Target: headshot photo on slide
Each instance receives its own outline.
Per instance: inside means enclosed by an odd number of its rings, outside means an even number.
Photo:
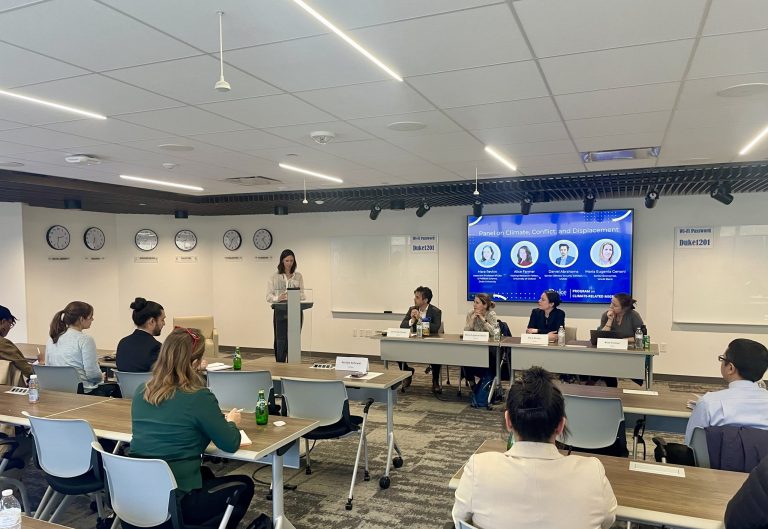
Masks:
[[[484,268],[490,268],[499,263],[501,252],[497,244],[491,241],[484,241],[477,245],[474,252],[474,257],[477,264]]]
[[[561,268],[567,268],[573,265],[578,260],[578,248],[574,242],[569,240],[564,239],[553,242],[549,250],[549,258],[554,265]]]
[[[621,248],[616,241],[609,239],[600,239],[593,244],[590,251],[590,256],[593,262],[598,266],[604,268],[608,268],[613,266],[621,259]]]
[[[512,247],[511,254],[512,263],[519,268],[528,268],[532,266],[537,262],[539,255],[538,249],[532,241],[520,241]]]

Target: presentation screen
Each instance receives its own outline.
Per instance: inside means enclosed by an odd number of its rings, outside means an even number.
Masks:
[[[585,212],[568,212],[473,216],[468,216],[467,249],[468,254],[467,299],[471,301],[476,293],[488,293],[498,302],[536,302],[540,297],[542,292],[549,289],[559,291],[563,303],[609,303],[613,293],[632,292],[633,209]]]

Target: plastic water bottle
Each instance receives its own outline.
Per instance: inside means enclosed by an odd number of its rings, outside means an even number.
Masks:
[[[564,326],[560,326],[558,330],[557,337],[557,342],[558,346],[565,346],[565,331]]]
[[[242,364],[242,359],[239,347],[240,346],[236,347],[235,352],[233,359],[233,370],[237,371],[241,370]]]
[[[426,337],[430,336],[430,322],[431,322],[430,318],[429,318],[425,316],[421,321],[422,321],[422,337]]]
[[[268,414],[269,416],[268,404],[265,395],[265,390],[260,389],[258,393],[258,398],[255,411],[255,417],[257,425],[266,425],[268,422]]]
[[[644,345],[644,338],[642,328],[638,327],[635,332],[634,340],[635,338],[634,348],[638,350],[642,350]]]
[[[501,333],[500,326],[497,321],[493,326],[493,330],[492,337],[493,341],[499,343],[501,338]]]
[[[38,402],[39,398],[39,382],[36,374],[31,374],[28,383],[28,397],[30,403],[34,403]]]
[[[423,336],[423,324],[420,318],[416,320],[416,334],[418,338],[422,338]]]
[[[2,501],[0,504],[0,529],[21,529],[21,507],[19,501],[15,498],[11,489],[6,489],[2,491]]]

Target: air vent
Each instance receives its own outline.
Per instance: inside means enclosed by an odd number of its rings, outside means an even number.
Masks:
[[[245,177],[239,177],[227,178],[222,181],[237,185],[250,187],[255,186],[272,185],[283,183],[279,180],[263,176],[249,176]]]
[[[633,148],[600,151],[580,152],[583,163],[630,160],[634,160],[654,158],[658,158],[660,151],[660,147]]]

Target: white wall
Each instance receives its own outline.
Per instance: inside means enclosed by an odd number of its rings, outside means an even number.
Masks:
[[[337,236],[371,234],[437,234],[439,238],[439,283],[430,285],[435,292],[434,303],[443,310],[446,332],[459,332],[470,304],[466,299],[466,208],[436,208],[419,220],[411,209],[404,212],[384,211],[376,222],[368,220],[368,212],[248,216],[196,217],[179,221],[170,216],[116,215],[41,209],[24,207],[23,214],[31,341],[44,340],[51,315],[73,299],[82,299],[95,305],[97,320],[92,329],[98,345],[109,349],[131,328],[129,303],[138,295],[163,303],[169,316],[213,313],[224,345],[272,348],[271,310],[265,301],[265,282],[276,266],[281,249],[293,248],[307,287],[314,289],[315,307],[306,313],[303,349],[349,354],[379,354],[376,341],[353,337],[353,329],[378,329],[398,325],[399,315],[336,315],[330,312],[330,239]],[[672,325],[672,260],[675,225],[765,224],[764,195],[738,195],[731,206],[722,205],[707,197],[663,197],[655,209],[647,211],[639,200],[602,200],[597,205],[600,209],[636,207],[634,295],[654,341],[667,343],[668,352],[658,358],[655,371],[659,373],[708,376],[720,376],[716,357],[733,337],[748,337],[765,342],[768,330],[758,326]],[[44,233],[52,223],[63,223],[72,231],[73,245],[63,253],[74,256],[69,263],[49,263],[47,257],[55,253],[46,246]],[[85,249],[80,238],[88,225],[99,225],[107,234],[106,260],[96,263],[84,262],[82,257],[95,254]],[[565,306],[569,325],[578,327],[580,337],[587,337],[605,306]],[[197,249],[190,254],[199,257],[196,264],[177,264],[174,257],[184,255],[172,244],[175,233],[186,226],[194,230],[200,242]],[[509,304],[497,307],[497,312],[507,320],[516,335],[525,327],[532,305]],[[161,239],[157,250],[148,254],[136,250],[132,239],[139,228],[153,228]],[[261,226],[272,230],[274,245],[266,253],[255,250],[250,238]],[[244,239],[241,249],[234,253],[225,250],[220,239],[228,228],[238,228]],[[580,210],[581,203],[534,204],[534,211]],[[519,212],[517,204],[486,206],[485,213]],[[158,256],[159,264],[135,264],[134,257],[141,255]],[[242,255],[242,262],[225,261],[224,256]],[[257,261],[256,256],[272,256],[272,261]],[[404,299],[401,307],[404,312],[412,300]],[[729,278],[721,278],[722,288],[728,288]]]
[[[23,232],[22,209],[20,204],[12,203],[0,203],[0,283],[1,287],[0,304],[8,308],[18,319],[17,323],[7,337],[13,341],[23,342],[27,340],[28,324],[26,316],[27,309],[24,246]]]

